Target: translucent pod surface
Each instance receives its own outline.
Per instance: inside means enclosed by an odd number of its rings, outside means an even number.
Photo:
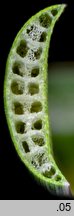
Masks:
[[[6,69],[4,87],[4,97],[5,111],[9,129],[10,131],[11,137],[17,152],[23,162],[38,181],[40,181],[43,185],[47,187],[50,192],[58,195],[62,195],[66,196],[69,195],[69,184],[65,178],[62,174],[55,162],[53,156],[51,141],[50,124],[48,116],[48,103],[47,105],[48,90],[47,92],[48,86],[47,68],[48,52],[50,43],[51,35],[53,31],[54,26],[64,9],[66,5],[62,4],[60,5],[55,5],[47,8],[41,11],[35,15],[30,19],[26,23],[21,29],[17,35],[14,41],[9,54],[7,62]]]

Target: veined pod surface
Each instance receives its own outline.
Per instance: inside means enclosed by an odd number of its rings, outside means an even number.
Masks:
[[[64,9],[66,5],[62,4],[60,5],[55,5],[42,10],[31,18],[26,23],[21,29],[17,35],[14,41],[9,54],[7,62],[6,69],[4,85],[4,104],[7,121],[11,136],[13,142],[17,152],[23,162],[36,179],[42,183],[43,185],[47,187],[50,192],[56,195],[61,195],[65,196],[69,195],[69,184],[57,166],[54,160],[53,155],[51,143],[50,123],[48,119],[47,88],[48,90],[47,73],[47,66],[48,52],[50,43],[51,35],[53,31],[54,26]]]

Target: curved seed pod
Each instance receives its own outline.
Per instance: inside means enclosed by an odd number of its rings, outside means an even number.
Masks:
[[[63,5],[57,5],[49,7],[41,11],[31,18],[22,28],[17,35],[15,39],[9,54],[7,62],[4,86],[4,97],[5,111],[7,119],[8,125],[10,131],[11,137],[17,152],[21,159],[37,180],[47,186],[48,190],[55,194],[60,195],[69,195],[69,184],[58,168],[54,160],[51,145],[51,138],[49,125],[48,118],[47,90],[47,64],[48,50],[50,42],[51,35],[53,31],[53,28],[56,22],[63,11],[66,5],[62,4]]]

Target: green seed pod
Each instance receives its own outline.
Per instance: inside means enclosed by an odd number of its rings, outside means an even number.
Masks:
[[[41,11],[31,18],[22,28],[17,35],[11,48],[8,58],[6,68],[4,87],[4,99],[5,111],[9,129],[10,131],[11,137],[17,152],[19,156],[23,162],[36,179],[36,180],[40,181],[43,185],[47,187],[50,192],[59,195],[65,195],[63,196],[69,195],[69,184],[58,168],[54,160],[53,155],[51,144],[51,140],[50,127],[48,119],[47,88],[48,88],[47,77],[47,65],[48,51],[52,32],[55,24],[59,17],[63,11],[66,5],[62,4],[61,5],[57,5],[49,7]]]

